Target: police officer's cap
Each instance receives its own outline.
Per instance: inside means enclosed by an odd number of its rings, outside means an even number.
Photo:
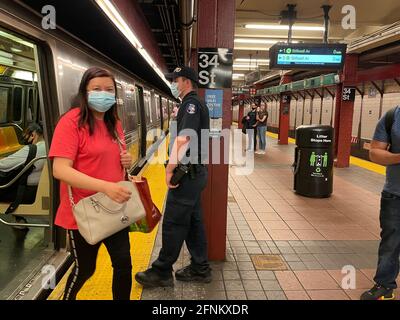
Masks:
[[[179,77],[184,77],[193,81],[197,84],[198,82],[198,75],[196,71],[192,68],[186,66],[176,67],[175,70],[171,73],[169,73],[165,75],[168,80],[174,80]]]

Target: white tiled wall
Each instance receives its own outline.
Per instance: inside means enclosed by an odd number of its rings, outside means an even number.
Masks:
[[[354,137],[358,137],[358,131],[360,120],[361,112],[362,100],[362,96],[358,94],[355,97],[353,114],[352,129],[352,136]]]
[[[322,109],[321,124],[326,125],[330,125],[331,121],[332,112],[333,106],[333,100],[331,95],[329,94],[327,94],[322,101]]]
[[[290,115],[289,124],[289,125],[292,130],[295,126],[296,114],[296,108],[297,100],[293,97],[291,98],[290,107],[290,112],[289,117]]]
[[[398,105],[400,105],[400,92],[395,92],[397,93],[384,93],[382,103],[382,116],[389,110],[394,107]],[[400,91],[400,86],[399,89]]]
[[[297,112],[296,119],[296,127],[302,125],[303,117],[303,115],[304,101],[302,97],[299,97],[296,106],[296,114]]]
[[[303,124],[305,125],[309,125],[311,121],[311,113],[312,99],[309,97],[308,96],[305,100],[304,105],[304,119]]]
[[[381,101],[381,96],[379,92],[377,92],[375,97],[368,96],[369,89],[370,88],[366,87],[365,94],[363,100],[362,106],[361,121],[361,138],[364,139],[371,140],[379,117],[379,113]]]
[[[312,124],[320,124],[320,120],[321,110],[322,99],[318,96],[316,95],[313,100],[312,107]]]
[[[268,126],[272,124],[272,102],[268,102],[267,105],[268,116],[267,123]]]

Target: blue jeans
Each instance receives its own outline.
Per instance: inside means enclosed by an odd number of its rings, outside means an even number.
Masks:
[[[394,289],[397,288],[396,279],[399,273],[400,240],[400,197],[390,193],[383,191],[381,197],[380,223],[381,229],[381,240],[378,254],[379,256],[377,270],[374,279],[376,283],[385,287]]]
[[[259,141],[259,149],[265,151],[266,147],[266,133],[267,127],[265,126],[258,126],[257,129]]]
[[[252,129],[247,129],[248,143],[248,149],[251,150],[255,150],[256,148],[257,143],[256,136],[257,132],[257,128],[250,128]]]

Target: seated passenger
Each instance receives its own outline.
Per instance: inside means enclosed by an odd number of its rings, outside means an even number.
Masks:
[[[0,159],[0,172],[6,173],[16,169],[23,169],[25,163],[28,157],[29,151],[29,144],[36,144],[37,149],[35,158],[39,157],[46,156],[46,149],[45,142],[43,139],[43,130],[40,125],[36,123],[32,123],[27,128],[24,134],[24,138],[27,144],[21,149],[5,158]],[[34,168],[27,178],[27,182],[22,203],[26,203],[30,204],[34,202],[40,177],[45,161],[46,160],[40,160],[34,163]],[[12,202],[15,200],[19,183],[17,182],[5,189],[0,189],[0,202]]]

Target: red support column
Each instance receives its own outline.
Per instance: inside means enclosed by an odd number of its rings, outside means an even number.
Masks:
[[[357,83],[358,54],[347,54],[346,57],[345,64],[343,72],[342,83],[337,86],[336,99],[335,126],[335,157],[336,155],[335,166],[341,168],[349,166],[351,147],[351,139],[353,115],[354,105],[354,101],[342,101],[342,91],[344,87],[351,86],[355,86]]]
[[[238,128],[241,129],[243,128],[243,125],[241,121],[244,116],[244,102],[243,100],[239,100],[239,104],[238,119]]]
[[[224,159],[224,147],[227,143],[229,149],[229,141],[221,137],[215,139],[219,139],[221,164],[212,164],[208,165],[208,184],[202,195],[202,203],[207,236],[208,244],[208,254],[210,260],[224,260],[226,253],[227,208],[229,163],[229,159]],[[235,1],[227,0],[203,0],[198,2],[198,17],[197,48],[233,48],[234,41]],[[223,89],[223,108],[222,129],[229,129],[232,121],[231,116],[231,105],[232,89]],[[204,97],[205,89],[200,89],[199,94]],[[212,159],[212,150],[210,149],[209,159]]]
[[[289,128],[290,106],[290,99],[285,99],[286,96],[287,98],[287,93],[281,93],[280,96],[279,122],[278,137],[278,144],[283,145],[288,145]],[[285,75],[283,76],[282,76],[280,84],[285,84],[291,82],[292,79],[291,76]]]

